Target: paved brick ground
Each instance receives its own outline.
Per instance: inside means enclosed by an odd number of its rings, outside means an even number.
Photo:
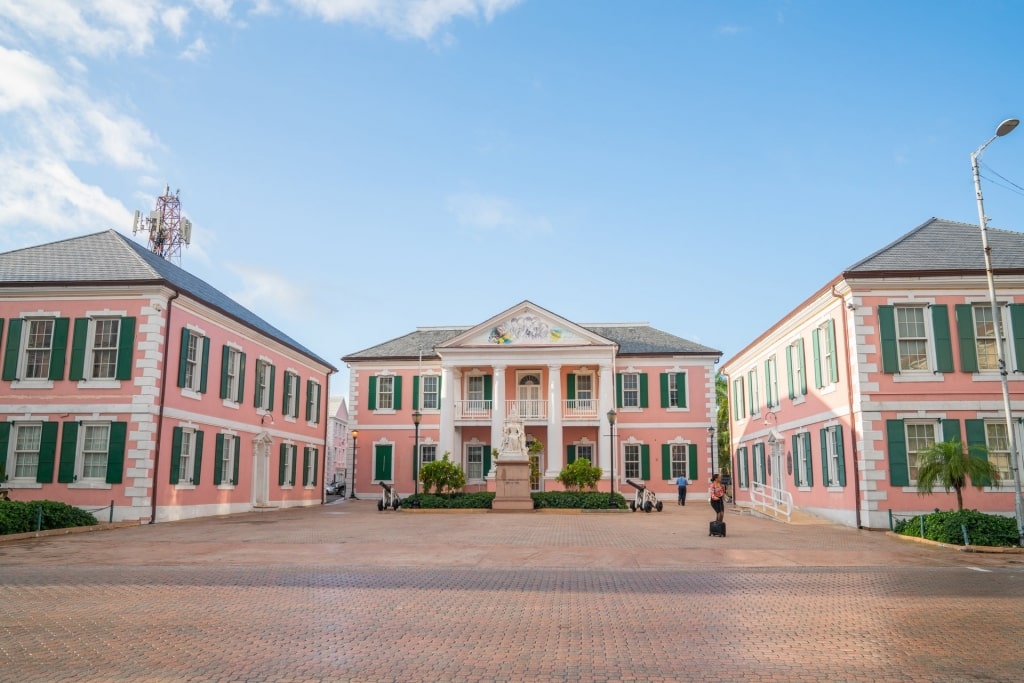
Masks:
[[[981,555],[823,524],[790,526],[729,512],[727,539],[707,537],[707,505],[668,506],[663,513],[509,514],[377,512],[373,501],[343,501],[325,506],[0,543],[0,682],[335,681],[382,682],[613,681],[1018,681],[1024,677],[1024,555]]]

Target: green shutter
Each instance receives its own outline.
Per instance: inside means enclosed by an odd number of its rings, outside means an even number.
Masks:
[[[323,391],[322,387],[319,385],[317,386],[321,389],[316,393],[315,414],[315,420],[318,424],[321,420],[322,408],[322,397]]]
[[[484,401],[491,401],[493,398],[493,375],[485,375],[483,379],[484,389]]]
[[[79,381],[84,379],[84,371],[86,350],[90,318],[75,318],[73,329],[71,359],[68,379],[72,381]]]
[[[797,342],[798,352],[798,364],[800,371],[800,391],[801,395],[807,395],[807,383],[805,363],[804,341],[801,337]]]
[[[567,465],[571,464],[575,461],[576,457],[576,445],[567,445]]]
[[[393,407],[396,412],[402,409],[402,377],[396,375],[394,378],[393,388],[394,386]]]
[[[767,358],[764,362],[765,394],[765,402],[766,408],[773,408],[771,386],[771,360]]]
[[[1024,304],[1009,304],[1009,315],[1010,319],[1009,324],[1004,323],[1004,327],[1010,329],[1014,343],[1014,362],[1012,368],[1006,368],[1012,372],[1018,372],[1024,370]]]
[[[270,377],[268,391],[269,391],[267,411],[273,411],[274,407],[274,399],[276,388],[276,366],[270,364]]]
[[[293,444],[290,448],[292,457],[291,460],[291,475],[289,481],[293,486],[297,480],[296,471],[297,473],[297,449]]]
[[[830,319],[826,322],[827,334],[827,339],[826,341],[828,349],[830,361],[829,370],[831,383],[835,383],[839,380],[837,349],[834,320]]]
[[[811,443],[811,436],[809,432],[804,432],[800,434],[800,436],[804,443],[805,449],[804,456],[806,464],[807,474],[807,486],[813,487],[814,483],[813,470],[813,461]]]
[[[307,422],[312,421],[313,413],[313,380],[308,379],[306,383],[305,418]]]
[[[960,426],[960,421],[956,419],[943,419],[941,424],[942,428],[942,440],[947,441],[962,440]]]
[[[76,421],[63,422],[61,440],[61,450],[57,481],[60,483],[70,483],[74,481],[75,477],[75,463],[77,448],[77,438],[79,425]]]
[[[0,467],[6,471],[7,463],[7,457],[10,434],[11,426],[11,422],[0,422]],[[3,481],[0,481],[0,485],[2,485]]]
[[[950,372],[954,371],[951,337],[947,305],[942,305],[931,305],[932,320],[935,338],[936,360],[936,368],[938,372]]]
[[[241,404],[244,398],[245,371],[246,367],[246,353],[240,353],[238,372],[238,382],[237,397],[229,397],[237,403]]]
[[[791,453],[794,459],[793,474],[793,481],[795,486],[799,487],[801,484],[799,473],[799,463],[796,462],[798,453],[799,454],[798,445],[801,434],[795,433],[791,436]]]
[[[660,389],[660,404],[661,408],[666,408],[670,407],[669,394],[669,375],[666,373],[661,373],[659,377]]]
[[[741,466],[742,479],[741,480],[741,486],[745,488],[749,487],[749,468],[748,451],[747,447],[741,447],[737,449],[737,459]]]
[[[230,356],[230,347],[223,345],[222,348],[221,361],[220,390],[219,397],[222,399],[228,399],[229,362]]]
[[[909,486],[909,476],[904,424],[903,420],[886,420],[886,426],[890,482],[891,486]]]
[[[794,379],[793,354],[791,349],[787,348],[786,357],[787,376],[788,394],[789,399],[793,399],[796,397]]]
[[[207,382],[209,363],[210,339],[207,337],[202,337],[202,348],[201,365],[199,369],[200,373],[200,382],[199,393],[207,393]]]
[[[846,485],[845,462],[845,455],[843,445],[843,431],[841,426],[835,426],[835,437],[837,456],[837,469],[839,485],[845,487]]]
[[[969,419],[965,421],[967,437],[967,443],[968,453],[977,457],[987,462],[988,459],[985,424],[984,420],[978,419]],[[976,484],[982,486],[990,486],[991,482],[989,478],[985,477],[980,479]],[[973,445],[974,451],[970,450]],[[972,479],[972,484],[976,483]]]
[[[759,408],[755,401],[756,389],[756,383],[754,377],[754,371],[752,370],[747,373],[747,385],[750,389],[748,397],[748,410],[751,415],[754,415],[758,412]]]
[[[197,429],[194,433],[194,463],[192,483],[198,486],[201,481],[201,474],[202,456],[204,437],[204,433]]]
[[[815,387],[820,389],[823,385],[823,379],[821,375],[820,360],[820,343],[818,330],[814,330],[812,334],[812,341]]]
[[[692,478],[694,473],[696,473],[698,466],[698,449],[696,444],[691,443],[688,447],[688,462],[686,470],[687,470],[687,479]]]
[[[279,486],[284,486],[287,482],[287,452],[288,448],[287,444],[281,443],[279,446],[279,478],[278,482]]]
[[[677,401],[678,407],[683,408],[687,407],[688,403],[687,396],[687,373],[681,372],[677,374]]]
[[[492,464],[492,449],[491,445],[487,444],[483,446],[483,471],[485,478],[490,471]]]
[[[120,319],[117,362],[115,373],[116,380],[130,380],[133,366],[134,344],[136,325],[136,319],[133,317],[124,317]]]
[[[672,478],[671,469],[671,446],[668,444],[661,444],[662,477],[663,479],[668,480]]]
[[[819,430],[820,460],[822,468],[822,478],[824,486],[829,486],[828,473],[827,433],[831,428],[827,427]]]
[[[11,319],[8,328],[8,335],[6,345],[4,362],[2,375],[2,379],[8,381],[13,381],[17,379],[17,373],[20,349],[21,333],[23,323],[23,319]]]
[[[955,313],[958,334],[961,371],[974,373],[979,370],[977,357],[973,310],[972,304],[956,304]]]
[[[225,435],[221,433],[217,433],[215,441],[214,483],[216,485],[220,485],[223,480],[223,459]]]
[[[185,387],[188,352],[190,332],[187,328],[182,328],[181,333],[181,345],[179,353],[178,387]]]
[[[180,460],[183,428],[179,427],[174,427],[172,433],[172,439],[169,482],[172,486],[179,483]]]
[[[413,384],[412,405],[412,409],[415,411],[419,409],[420,401],[419,393],[420,391],[420,377],[417,375],[413,377]]]
[[[236,436],[232,437],[234,442],[234,451],[233,474],[231,482],[233,485],[237,485],[239,480],[240,454],[240,437]]]
[[[376,410],[377,396],[377,377],[372,375],[369,379],[368,402],[368,410],[372,411]]]
[[[287,416],[298,417],[292,415],[288,412],[290,403],[293,382],[291,378],[296,376],[292,373],[286,370],[284,374],[284,381],[282,403],[282,415]]]
[[[261,383],[263,365],[265,365],[264,361],[258,359],[256,363],[254,382],[255,389],[254,396],[254,407],[260,408],[262,404],[262,397],[266,387]]]
[[[124,462],[126,446],[127,422],[111,422],[109,429],[109,439],[106,478],[106,483],[119,484],[123,482]]]
[[[44,422],[41,427],[41,434],[39,455],[36,479],[37,483],[53,483],[54,467],[56,458],[58,422]]]
[[[650,446],[647,444],[642,444],[640,447],[641,478],[646,481],[650,479]]]
[[[622,373],[616,373],[616,408],[622,408]]]
[[[893,374],[899,373],[899,362],[896,333],[894,306],[890,305],[880,305],[878,309],[878,317],[882,359],[882,373]]]
[[[760,483],[767,485],[767,472],[764,453],[764,443],[757,443],[753,445],[753,450],[761,476]]]
[[[48,379],[58,381],[64,379],[64,372],[67,353],[67,341],[70,322],[70,318],[55,318],[54,323],[51,358]]]
[[[568,373],[566,379],[566,398],[569,400],[574,400],[576,397],[576,375],[573,373]]]
[[[640,399],[640,408],[648,408],[648,377],[647,373],[639,373]]]

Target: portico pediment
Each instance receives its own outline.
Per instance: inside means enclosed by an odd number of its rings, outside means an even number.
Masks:
[[[553,346],[575,347],[586,346],[615,346],[612,342],[529,302],[524,302],[479,324],[438,346],[438,350],[466,348]]]

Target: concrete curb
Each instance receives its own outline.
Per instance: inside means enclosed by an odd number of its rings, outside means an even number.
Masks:
[[[55,536],[102,531],[133,526],[139,526],[144,523],[137,521],[129,521],[110,523],[104,523],[96,525],[73,527],[12,534],[0,535],[0,543],[12,542],[22,540]]]
[[[960,552],[1005,554],[1024,554],[1024,548],[1018,547],[997,547],[969,545],[965,546],[940,542],[913,536],[907,536],[890,531],[885,531],[886,534],[903,540],[945,548],[954,549]]]

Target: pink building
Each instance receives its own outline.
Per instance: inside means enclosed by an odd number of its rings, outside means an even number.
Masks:
[[[675,500],[674,479],[684,473],[697,481],[706,481],[712,469],[710,428],[715,417],[715,366],[722,353],[642,324],[581,325],[569,321],[526,301],[483,322],[467,327],[420,328],[408,334],[342,358],[350,366],[350,423],[358,435],[355,446],[354,480],[356,497],[367,498],[380,495],[379,481],[394,484],[403,497],[414,492],[414,411],[423,416],[418,430],[420,463],[440,459],[446,454],[466,472],[467,490],[494,490],[493,448],[498,446],[506,417],[514,412],[523,420],[528,440],[544,444],[538,457],[540,474],[532,483],[534,490],[561,490],[555,477],[573,460],[584,457],[603,470],[602,490],[609,491],[614,458],[614,488],[628,498],[634,494],[624,480],[641,481]],[[614,433],[610,431],[608,412],[615,410]]]
[[[0,254],[0,348],[4,349],[0,385],[0,462],[5,468],[13,500],[50,499],[89,509],[106,522],[111,506],[113,520],[163,521],[268,508],[311,505],[323,501],[323,472],[327,422],[324,392],[333,366],[217,290],[114,230]]]
[[[954,440],[987,446],[987,457],[1002,473],[1001,484],[964,490],[964,507],[1014,516],[1014,488],[993,321],[978,226],[933,219],[849,267],[721,366],[730,386],[730,433],[738,502],[788,505],[854,527],[889,528],[890,514],[902,516],[956,507],[955,495],[938,488],[929,495],[919,495],[916,485],[918,453],[937,441]],[[988,230],[1003,326],[1013,415],[1024,415],[1024,233]],[[1014,434],[1020,445],[1020,423],[1015,417]]]

